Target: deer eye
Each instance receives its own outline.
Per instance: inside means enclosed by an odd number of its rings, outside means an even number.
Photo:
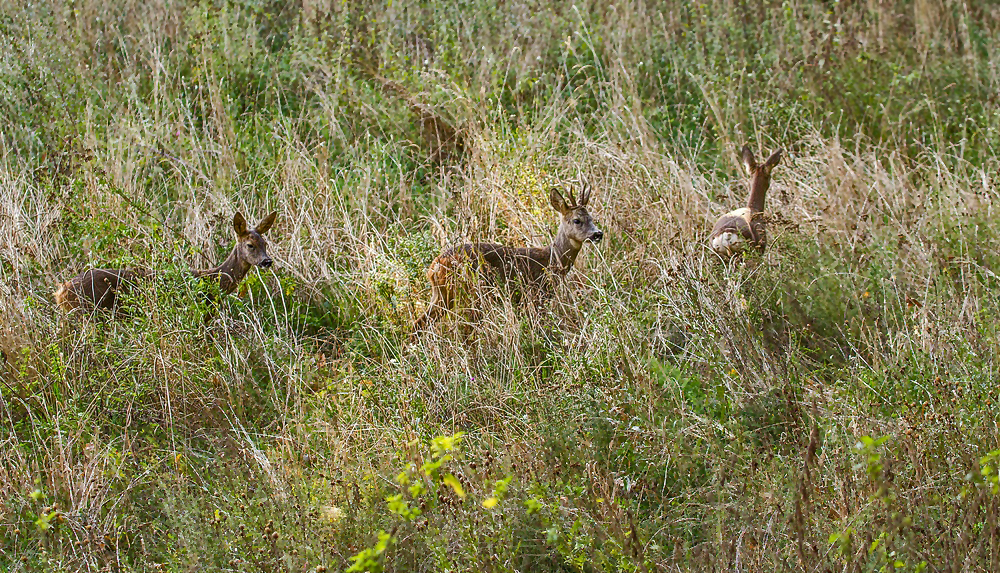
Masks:
[[[577,225],[581,224],[581,220],[578,218],[573,220],[573,223]]]
[[[249,250],[253,250],[255,249],[255,245],[251,243],[247,243],[247,245],[246,245]]]

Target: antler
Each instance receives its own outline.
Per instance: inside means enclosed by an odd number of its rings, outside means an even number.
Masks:
[[[578,206],[586,206],[589,202],[592,191],[591,185],[585,181],[581,189],[577,203]]]

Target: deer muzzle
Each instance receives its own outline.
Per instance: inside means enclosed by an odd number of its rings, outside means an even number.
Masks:
[[[259,263],[260,266],[265,268],[269,268],[272,266],[273,262],[271,258],[268,257],[264,259]]]
[[[595,233],[590,236],[588,240],[591,242],[596,243],[601,241],[603,237],[603,232],[601,231],[596,231]]]

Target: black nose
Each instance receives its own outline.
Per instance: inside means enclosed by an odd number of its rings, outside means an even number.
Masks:
[[[268,258],[266,258],[260,262],[260,266],[267,268],[271,267],[273,263],[272,259]]]
[[[594,242],[598,242],[602,240],[603,236],[603,232],[602,231],[598,231],[591,236],[591,240]]]

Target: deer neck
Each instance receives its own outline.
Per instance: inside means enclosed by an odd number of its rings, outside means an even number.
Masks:
[[[550,252],[549,265],[551,270],[561,275],[566,275],[573,265],[582,247],[582,242],[577,241],[572,239],[560,231],[553,243],[549,248]]]
[[[232,251],[225,261],[218,266],[206,270],[195,271],[195,276],[218,280],[220,290],[225,294],[229,294],[235,291],[239,284],[250,270],[251,265],[238,256],[238,244]]]
[[[764,212],[765,196],[770,184],[770,180],[769,176],[755,175],[751,180],[747,206],[751,209],[751,212]]]

